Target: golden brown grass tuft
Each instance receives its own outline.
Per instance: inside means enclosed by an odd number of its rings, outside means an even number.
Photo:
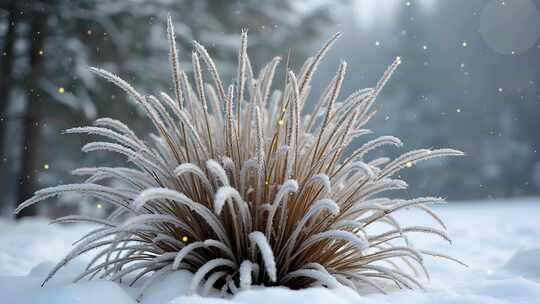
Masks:
[[[143,141],[122,122],[109,118],[97,119],[93,126],[68,129],[66,133],[85,133],[102,136],[110,140],[87,143],[83,148],[84,152],[105,150],[125,155],[131,167],[98,167],[76,169],[74,175],[90,176],[82,183],[58,186],[41,190],[18,207],[16,212],[39,201],[68,192],[94,197],[115,207],[115,211],[106,219],[77,216],[62,217],[53,222],[92,222],[100,226],[83,237],[66,257],[57,264],[44,283],[69,261],[90,250],[98,250],[85,271],[76,280],[87,278],[129,279],[130,285],[145,276],[143,289],[162,275],[180,268],[194,272],[191,291],[206,294],[213,286],[225,293],[235,293],[256,284],[304,288],[317,283],[331,288],[342,284],[356,289],[367,286],[384,291],[379,282],[385,279],[405,288],[422,287],[417,277],[420,270],[427,274],[423,261],[424,254],[453,259],[444,254],[414,249],[406,235],[417,232],[433,234],[449,241],[444,224],[427,205],[444,202],[441,198],[427,197],[408,200],[384,198],[380,193],[408,187],[405,182],[394,177],[399,170],[419,161],[440,156],[459,156],[461,152],[450,149],[421,149],[405,153],[393,160],[382,158],[366,160],[369,152],[384,145],[401,146],[400,140],[389,135],[370,140],[347,156],[344,152],[353,140],[371,132],[363,128],[376,111],[371,108],[377,96],[402,60],[396,58],[373,88],[358,90],[343,100],[339,93],[348,67],[344,61],[309,115],[303,110],[309,99],[311,80],[321,61],[340,34],[333,36],[318,53],[308,59],[297,74],[287,69],[285,84],[281,91],[271,89],[280,57],[273,58],[257,75],[252,69],[247,53],[247,31],[242,31],[236,81],[227,87],[222,83],[215,63],[202,45],[194,42],[192,82],[179,68],[172,23],[169,17],[168,28],[174,97],[163,93],[158,97],[142,94],[117,76],[95,67],[92,71],[119,86],[141,106],[157,130],[150,143]],[[441,228],[401,226],[393,213],[404,208],[419,208],[440,222]],[[125,187],[111,187],[105,182],[110,179],[120,180]],[[384,232],[370,228],[381,223],[390,228]],[[208,69],[211,83],[205,83],[203,65]]]

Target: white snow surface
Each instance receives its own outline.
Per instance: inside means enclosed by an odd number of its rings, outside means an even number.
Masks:
[[[366,291],[358,294],[344,286],[336,289],[314,288],[299,290],[273,287],[269,288],[255,287],[241,292],[229,299],[205,298],[189,294],[189,286],[192,274],[182,271],[174,272],[150,286],[139,301],[145,304],[212,304],[216,303],[229,304],[243,303],[272,304],[295,304],[299,303],[322,304],[330,303],[343,304],[353,303],[364,304],[414,303],[419,304],[435,303],[440,304],[470,304],[540,303],[540,199],[515,200],[454,203],[434,208],[446,222],[454,242],[452,246],[433,237],[419,236],[413,238],[417,247],[446,252],[468,264],[468,268],[442,259],[427,257],[427,265],[431,272],[431,281],[425,282],[426,290],[392,290],[386,295]],[[137,289],[104,280],[85,281],[74,284],[70,282],[84,266],[85,257],[61,270],[45,287],[41,288],[40,284],[49,271],[71,248],[71,244],[92,227],[83,225],[52,226],[44,219],[26,219],[19,222],[0,220],[0,303],[36,304],[98,303],[137,304]],[[407,224],[433,224],[431,220],[417,212],[405,211],[398,215]]]

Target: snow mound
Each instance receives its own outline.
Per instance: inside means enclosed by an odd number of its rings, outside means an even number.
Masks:
[[[66,284],[40,288],[42,279],[28,276],[26,277],[0,277],[0,288],[2,303],[33,304],[66,304],[70,303],[85,304],[110,303],[121,304],[135,304],[136,302],[117,284],[112,282],[100,280],[83,282],[75,284]]]
[[[540,280],[540,248],[534,248],[530,249],[517,251],[507,263],[504,267],[506,270],[520,274],[525,277]]]
[[[324,288],[313,288],[301,290],[292,290],[284,288],[274,287],[269,288],[256,288],[238,293],[234,298],[230,299],[205,298],[198,296],[181,296],[176,298],[167,304],[250,304],[254,303],[259,304],[297,304],[301,303],[320,304],[336,303],[337,304],[362,303],[376,303],[374,302],[359,302],[361,299],[350,288],[341,288],[332,290]]]
[[[277,300],[282,304],[293,304],[301,303],[309,299],[310,304],[321,304],[334,303],[338,304],[359,303],[369,303],[367,302],[358,302],[359,296],[352,290],[344,287],[332,290],[324,288],[314,288],[302,290],[292,290],[278,287],[266,288],[256,287],[239,293],[232,298],[224,299],[213,297],[202,297],[195,295],[189,295],[189,286],[193,275],[185,271],[177,271],[165,276],[162,280],[152,284],[140,298],[138,288],[143,284],[138,284],[134,287],[130,287],[117,283],[104,280],[82,281],[78,283],[71,283],[72,279],[84,268],[82,264],[75,264],[59,271],[58,275],[43,287],[39,286],[55,264],[48,262],[44,262],[33,268],[27,276],[0,276],[0,294],[5,303],[34,304],[38,298],[40,304],[69,304],[73,303],[88,304],[98,303],[133,304],[139,302],[143,304],[160,304],[209,303],[238,304],[242,303],[273,304]],[[216,295],[219,291],[215,290],[212,294]],[[351,303],[348,299],[355,300]]]
[[[141,304],[167,303],[181,295],[187,294],[189,292],[189,288],[192,278],[192,274],[185,271],[177,271],[163,277],[159,282],[155,283],[148,288],[144,293],[141,299]],[[138,293],[135,293],[135,296],[138,296]]]

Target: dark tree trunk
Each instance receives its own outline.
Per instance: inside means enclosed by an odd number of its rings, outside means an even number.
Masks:
[[[46,15],[36,13],[30,20],[31,34],[30,38],[31,42],[29,58],[30,58],[30,75],[28,80],[27,91],[26,95],[28,99],[26,110],[23,116],[22,126],[23,138],[22,164],[20,172],[16,201],[18,204],[32,196],[35,190],[39,166],[38,165],[39,142],[41,126],[41,115],[42,93],[39,87],[39,81],[41,77],[43,68],[43,58],[42,51],[44,46],[46,34],[47,19]],[[37,215],[37,211],[36,206],[31,206],[20,213],[17,217]]]
[[[7,28],[4,43],[4,47],[0,56],[0,198],[6,198],[5,194],[7,191],[5,188],[5,182],[3,182],[6,173],[7,157],[6,159],[7,151],[4,142],[7,130],[7,110],[11,91],[13,83],[12,74],[14,58],[14,49],[16,38],[16,33],[18,18],[16,10],[11,6],[9,9],[9,15],[7,19]]]

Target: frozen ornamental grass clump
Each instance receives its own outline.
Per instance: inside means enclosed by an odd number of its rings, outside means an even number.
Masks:
[[[140,292],[165,274],[182,269],[194,274],[188,290],[204,296],[215,287],[225,295],[248,289],[252,285],[281,286],[297,289],[320,285],[332,288],[342,284],[358,291],[367,286],[385,292],[380,282],[387,280],[402,288],[422,288],[420,276],[429,276],[423,261],[425,254],[454,260],[442,253],[415,248],[408,238],[409,233],[432,234],[450,242],[443,222],[427,205],[443,203],[442,198],[426,197],[411,199],[386,198],[381,193],[408,187],[405,182],[395,177],[397,172],[422,160],[443,156],[460,156],[462,152],[450,149],[421,149],[407,152],[394,159],[367,157],[371,151],[382,146],[402,146],[399,138],[384,136],[367,141],[351,153],[345,153],[353,141],[370,133],[364,126],[374,114],[373,105],[378,94],[400,63],[397,57],[373,88],[361,89],[344,98],[339,94],[348,66],[343,62],[320,97],[310,97],[310,83],[321,61],[340,34],[333,37],[295,73],[286,66],[284,86],[276,90],[273,81],[280,58],[275,56],[259,73],[254,72],[247,53],[247,32],[241,32],[237,77],[232,85],[225,85],[212,58],[203,46],[194,41],[192,78],[179,69],[173,25],[169,17],[168,24],[173,91],[155,96],[142,94],[122,79],[104,70],[93,68],[93,72],[120,87],[142,107],[156,129],[145,142],[121,122],[110,118],[97,119],[93,126],[72,128],[66,133],[84,133],[101,136],[109,140],[88,143],[81,149],[85,152],[108,151],[125,155],[129,166],[79,168],[73,174],[89,177],[83,182],[42,189],[16,209],[16,213],[33,204],[64,193],[75,193],[96,198],[116,208],[106,219],[83,216],[69,216],[56,219],[54,223],[89,222],[100,226],[78,240],[70,253],[53,268],[43,284],[68,262],[89,251],[95,252],[94,257],[75,281],[103,278],[131,285],[144,277]],[[394,212],[405,208],[418,208],[434,218],[440,227],[402,226]],[[316,101],[313,112],[304,111],[305,104]],[[107,184],[110,179],[121,181],[122,187]],[[371,228],[382,224],[388,228],[383,232]],[[208,70],[208,83],[203,77],[203,68]]]

